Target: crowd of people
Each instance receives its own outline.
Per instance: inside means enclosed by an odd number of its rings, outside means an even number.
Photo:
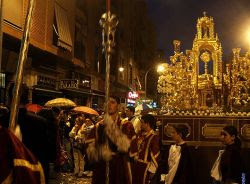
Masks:
[[[150,183],[181,184],[196,184],[195,180],[193,158],[189,147],[185,140],[189,133],[187,127],[183,125],[174,125],[171,134],[174,144],[170,146],[168,160],[166,163],[168,169],[162,172],[159,168],[159,163],[161,159],[161,146],[159,134],[156,130],[156,120],[154,116],[148,113],[137,116],[134,115],[135,111],[135,107],[127,107],[125,114],[119,114],[119,98],[114,97],[110,97],[107,107],[107,112],[98,117],[85,113],[78,113],[64,110],[57,108],[44,108],[36,114],[28,112],[23,106],[27,101],[27,96],[21,95],[25,98],[21,98],[16,131],[13,132],[8,130],[9,114],[7,110],[1,112],[0,133],[0,183],[48,183],[51,171],[64,172],[71,172],[77,177],[92,177],[92,184],[99,184],[106,183],[115,184],[146,184]],[[226,184],[241,183],[241,174],[243,171],[243,163],[241,155],[241,145],[236,128],[230,125],[225,127],[221,133],[221,139],[225,146],[225,150],[220,150],[218,158],[216,159],[211,171],[211,182]],[[50,168],[52,162],[55,168]]]

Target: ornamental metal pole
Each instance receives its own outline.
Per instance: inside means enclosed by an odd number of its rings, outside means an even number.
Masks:
[[[109,97],[110,89],[110,65],[111,55],[113,51],[113,49],[115,45],[115,35],[116,27],[118,24],[118,20],[115,14],[111,14],[110,9],[110,0],[107,0],[107,9],[106,13],[103,14],[100,20],[100,24],[102,28],[102,40],[103,52],[105,52],[106,62],[106,67],[105,86],[105,94],[106,112],[107,110],[107,105]]]
[[[147,98],[147,78],[149,71],[152,71],[150,70],[154,69],[154,67],[152,67],[148,69],[145,74],[144,79],[145,87],[144,85],[145,89],[145,101]]]
[[[3,0],[0,0],[0,77],[0,81],[2,81],[2,83],[6,83],[4,81],[5,79],[4,74],[1,73],[2,71],[2,54],[3,44],[2,46],[3,38],[3,33],[2,29],[3,25]],[[4,91],[3,87],[4,88],[0,82],[0,105],[3,105],[4,99]]]
[[[105,102],[106,106],[105,108],[106,114],[108,111],[108,103],[110,91],[110,65],[111,55],[113,51],[113,47],[115,46],[115,34],[116,28],[118,24],[118,20],[116,16],[110,12],[110,0],[106,0],[106,13],[103,14],[99,22],[102,28],[102,40],[103,52],[105,52],[106,62],[106,67],[105,86]],[[105,183],[108,184],[109,184],[109,163],[107,160],[106,165],[106,172]]]
[[[2,30],[3,24],[3,0],[0,0],[0,74],[2,70],[2,46],[3,34]]]
[[[147,78],[148,74],[151,69],[149,69],[145,74],[144,80],[145,80],[144,84],[145,82],[145,101],[147,98]]]
[[[14,89],[13,93],[13,97],[11,105],[11,111],[9,124],[9,128],[12,130],[14,130],[15,129],[18,111],[20,109],[18,109],[20,98],[21,90],[21,86],[23,79],[23,70],[25,62],[26,62],[29,44],[29,37],[32,19],[33,12],[34,8],[35,0],[30,0],[27,14],[24,27],[20,50],[16,74]]]

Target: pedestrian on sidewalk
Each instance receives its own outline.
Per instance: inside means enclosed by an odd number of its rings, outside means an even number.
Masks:
[[[85,162],[84,161],[84,157],[82,153],[83,143],[82,144],[82,139],[80,131],[81,127],[83,124],[85,119],[84,116],[78,116],[75,121],[75,125],[70,132],[69,135],[71,139],[73,146],[74,171],[74,175],[78,175],[76,176],[81,177],[83,176]]]

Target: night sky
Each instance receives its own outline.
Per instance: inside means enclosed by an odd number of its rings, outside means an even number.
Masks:
[[[155,25],[158,43],[158,49],[162,49],[167,57],[173,54],[173,45],[172,43],[175,38],[182,42],[181,46],[181,50],[192,49],[192,45],[196,32],[196,25],[198,17],[202,17],[205,10],[207,12],[207,16],[211,16],[214,18],[215,26],[215,33],[217,33],[223,49],[223,58],[228,58],[232,53],[232,48],[239,47],[243,49],[242,54],[247,48],[250,43],[246,41],[246,33],[248,29],[250,32],[250,0],[147,0],[150,17]]]

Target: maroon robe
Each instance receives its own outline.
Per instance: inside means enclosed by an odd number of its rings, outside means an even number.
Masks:
[[[150,179],[149,176],[149,170],[150,164],[154,165],[157,170],[158,166],[159,156],[160,154],[159,137],[152,129],[151,131],[145,134],[143,134],[139,137],[137,138],[138,148],[138,155],[135,160],[135,161],[132,165],[132,174],[133,184],[144,184],[148,183]]]
[[[136,138],[136,136],[132,123],[128,121],[121,121],[119,117],[117,121],[118,122],[116,122],[122,133],[126,135],[131,141],[130,147],[128,153],[122,153],[118,151],[115,151],[115,153],[112,157],[112,159],[108,162],[109,166],[109,183],[112,184],[131,184],[132,180],[131,166],[129,160],[136,155],[137,151]],[[105,184],[106,178],[106,172],[107,162],[103,160],[100,160],[95,163],[92,182],[94,184]],[[104,125],[100,122],[96,124],[96,125],[92,130],[85,143],[89,143],[93,142],[98,143],[98,140],[100,136],[98,132]]]
[[[43,169],[40,163],[33,155],[25,146],[12,132],[5,128],[0,126],[0,179],[0,183],[5,182],[9,184],[13,183],[18,184],[45,184],[45,181]]]

